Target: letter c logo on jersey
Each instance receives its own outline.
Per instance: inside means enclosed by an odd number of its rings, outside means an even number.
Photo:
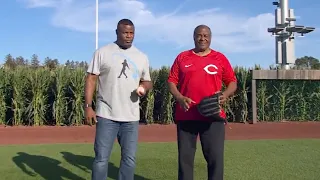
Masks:
[[[219,73],[217,71],[218,69],[216,65],[210,64],[206,66],[205,65],[204,69],[207,73],[213,75]]]

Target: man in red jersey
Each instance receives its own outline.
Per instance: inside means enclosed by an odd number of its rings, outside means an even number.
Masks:
[[[211,119],[201,116],[197,108],[197,104],[204,98],[212,95],[222,90],[222,82],[228,87],[222,93],[220,97],[220,104],[224,103],[228,97],[233,95],[237,88],[237,82],[234,71],[226,57],[222,53],[215,51],[210,48],[211,40],[211,31],[209,27],[205,25],[198,25],[194,31],[194,40],[195,48],[181,52],[176,58],[172,66],[168,79],[169,90],[178,103],[176,107],[175,116],[175,121],[177,126],[178,150],[178,161],[179,165],[178,176],[178,180],[193,180],[194,156],[195,157],[197,137],[199,133],[203,154],[207,162],[208,180],[223,180],[224,170],[224,151],[225,129],[224,123],[226,116],[225,112],[221,110],[220,118]],[[179,90],[176,86],[179,85]]]

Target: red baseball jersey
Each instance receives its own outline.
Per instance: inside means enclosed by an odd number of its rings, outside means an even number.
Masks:
[[[214,94],[222,89],[223,82],[226,86],[231,82],[237,82],[233,69],[229,61],[222,53],[212,50],[208,55],[204,56],[199,56],[195,54],[192,50],[186,50],[188,51],[181,52],[176,58],[171,68],[168,79],[168,82],[171,82],[179,86],[179,90],[182,95],[191,99],[196,102],[190,105],[190,109],[186,112],[182,109],[178,103],[177,104],[175,110],[175,121],[184,120],[208,120],[201,115],[197,110],[196,106],[203,98]],[[222,110],[220,117],[226,118],[226,113]]]

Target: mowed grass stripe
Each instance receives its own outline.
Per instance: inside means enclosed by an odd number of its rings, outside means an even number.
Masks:
[[[320,175],[320,140],[314,139],[308,140],[280,140],[234,141],[227,141],[225,149],[225,180],[231,180],[314,180],[319,179]],[[76,179],[90,179],[92,162],[94,153],[92,144],[55,144],[53,145],[20,145],[0,146],[0,157],[1,161],[0,170],[2,179],[11,180],[18,179],[31,180],[44,179],[49,180]],[[172,180],[177,179],[177,147],[176,143],[140,143],[137,158],[136,179]],[[207,176],[206,171],[206,166],[199,143],[195,159],[195,180],[205,180]],[[120,158],[120,148],[118,144],[115,144],[111,157],[109,179],[117,179],[117,174]],[[18,152],[23,152],[19,156]]]

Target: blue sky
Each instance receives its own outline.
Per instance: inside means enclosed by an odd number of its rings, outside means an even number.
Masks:
[[[148,55],[152,66],[157,68],[163,65],[171,65],[176,55],[182,51],[193,47],[192,31],[198,24],[206,24],[211,27],[213,34],[211,47],[225,54],[233,65],[252,67],[255,63],[267,67],[274,63],[274,37],[267,33],[267,27],[274,27],[274,12],[275,6],[272,5],[273,0],[188,0],[100,0],[100,18],[99,43],[100,47],[115,40],[115,30],[118,20],[125,18],[131,18],[136,26],[136,35],[134,44]],[[0,36],[1,42],[0,46],[1,64],[6,54],[11,53],[14,57],[21,56],[29,59],[33,53],[38,54],[42,61],[45,57],[58,58],[62,64],[68,59],[89,62],[95,49],[95,0],[4,0],[1,4],[0,11],[1,21]],[[295,10],[295,14],[298,18],[296,24],[317,27],[316,31],[296,40],[296,58],[306,55],[320,58],[319,46],[320,42],[320,21],[316,19],[320,14],[320,1],[312,0],[289,0],[289,6]]]

